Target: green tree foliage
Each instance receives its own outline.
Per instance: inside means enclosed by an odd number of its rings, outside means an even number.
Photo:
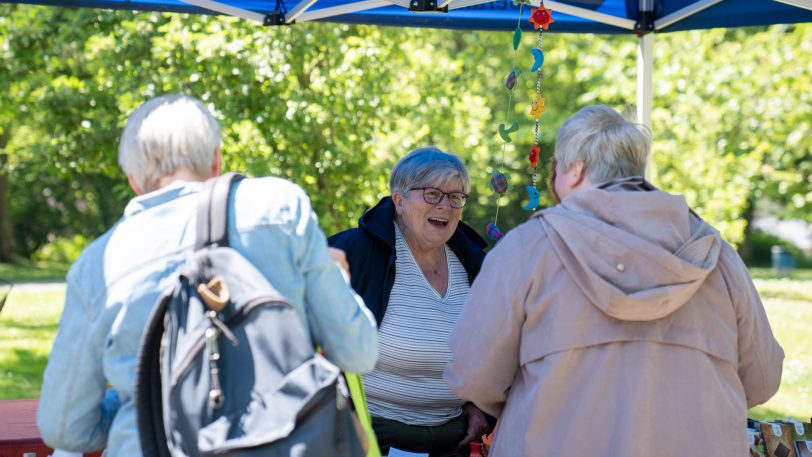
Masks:
[[[110,21],[85,21],[88,11],[2,6],[0,17],[0,56],[0,78],[8,89],[3,95],[3,108],[0,112],[0,127],[7,139],[8,173],[11,179],[10,206],[19,248],[26,255],[56,235],[68,232],[98,234],[113,222],[120,213],[126,192],[117,175],[114,156],[110,155],[118,129],[117,93],[109,89],[114,85],[105,63],[94,59],[94,41],[87,38],[102,30],[110,30]]]
[[[414,58],[406,45],[415,39],[416,31],[321,24],[302,24],[295,27],[263,28],[239,20],[209,17],[8,6],[4,4],[1,22],[3,78],[10,86],[0,124],[8,136],[9,169],[13,177],[11,206],[22,253],[29,254],[57,234],[79,233],[94,236],[112,224],[131,195],[116,164],[117,139],[127,115],[144,99],[166,92],[185,92],[206,101],[222,123],[226,167],[257,175],[278,174],[299,183],[309,192],[327,232],[345,228],[385,190],[386,171],[403,152],[381,150],[382,132],[411,127],[411,114],[415,109],[433,119],[443,120],[440,134],[451,126],[487,111],[481,102],[478,109],[455,111],[456,101],[444,96],[438,103],[427,103],[422,94],[460,74],[452,62],[444,71],[426,71],[416,79],[403,70]]]
[[[388,172],[396,160],[414,147],[433,144],[460,155],[470,167],[474,197],[463,217],[481,232],[496,214],[496,199],[487,185],[493,168],[510,173],[515,188],[500,199],[499,224],[505,231],[526,219],[524,186],[531,178],[526,157],[533,140],[533,119],[528,113],[536,82],[528,71],[537,36],[526,32],[520,49],[513,54],[511,32],[469,32],[311,23],[265,28],[243,20],[217,17],[0,5],[0,84],[9,89],[0,93],[0,144],[9,183],[10,210],[19,253],[27,256],[56,237],[95,237],[117,220],[131,193],[116,163],[117,141],[128,114],[147,98],[169,92],[185,92],[207,102],[223,127],[225,168],[255,175],[279,175],[295,181],[310,194],[326,233],[352,227],[361,212],[387,193]],[[812,41],[812,26],[752,30],[689,32],[656,37],[654,150],[658,181],[666,190],[683,193],[702,216],[721,228],[728,240],[741,241],[747,204],[768,195],[799,215],[809,217],[810,61],[804,58]],[[547,34],[544,39],[546,59],[542,89],[548,108],[541,121],[540,183],[545,181],[557,128],[581,106],[603,102],[623,111],[635,102],[635,38]],[[509,109],[504,80],[512,67],[523,70]],[[520,122],[512,144],[504,145],[497,134],[498,123]]]
[[[764,29],[715,30],[658,36],[655,78],[658,82],[656,86],[654,124],[660,184],[676,192],[684,193],[704,217],[711,221],[733,242],[741,243],[755,205],[768,198],[783,205],[783,216],[809,219],[812,201],[812,62],[808,57],[812,48],[812,26],[776,26]]]

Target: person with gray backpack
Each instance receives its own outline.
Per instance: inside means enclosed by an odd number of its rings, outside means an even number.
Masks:
[[[233,174],[204,182],[221,174],[220,128],[202,102],[184,95],[165,95],[145,102],[128,118],[119,147],[119,162],[137,196],[127,206],[119,222],[85,249],[69,271],[66,299],[58,333],[44,375],[37,420],[44,442],[54,448],[85,452],[106,448],[106,456],[160,455],[168,450],[173,455],[321,455],[307,448],[311,437],[333,432],[323,446],[333,446],[336,455],[363,455],[354,416],[350,413],[337,371],[364,373],[374,368],[377,356],[377,330],[373,316],[349,286],[340,266],[342,253],[329,250],[306,195],[297,185],[278,178],[243,179]],[[162,433],[161,449],[145,449],[144,432]],[[160,408],[146,411],[135,404],[150,391]],[[147,375],[151,366],[160,375],[137,387],[136,372]],[[161,429],[140,430],[141,426],[160,421]],[[147,356],[150,343],[157,343],[157,356]],[[319,346],[326,359],[313,351]]]

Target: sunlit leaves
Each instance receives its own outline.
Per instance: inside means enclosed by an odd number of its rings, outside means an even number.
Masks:
[[[511,173],[515,189],[502,198],[499,219],[503,232],[525,220],[523,185],[531,182],[527,153],[533,142],[533,118],[528,114],[535,90],[535,75],[529,75],[529,52],[539,38],[528,32],[514,55],[511,32],[500,33],[303,23],[287,27],[262,27],[244,20],[209,16],[15,6],[0,5],[0,96],[0,139],[7,138],[8,170],[13,170],[11,207],[21,247],[28,252],[55,235],[79,233],[94,237],[116,220],[130,195],[116,161],[118,138],[127,115],[146,99],[166,92],[183,92],[202,99],[222,124],[225,168],[250,174],[284,176],[305,187],[327,233],[351,227],[362,211],[388,192],[388,174],[396,160],[413,148],[433,144],[463,157],[473,177],[473,198],[463,217],[482,232],[495,215],[495,200],[488,184],[493,168]],[[745,221],[741,217],[747,205],[765,196],[782,203],[793,214],[808,218],[812,200],[810,149],[812,145],[812,26],[724,31],[716,30],[658,35],[655,40],[654,150],[658,184],[667,190],[685,194],[690,204],[734,242],[740,240]],[[557,128],[581,106],[601,102],[623,111],[635,103],[636,37],[545,34],[542,91],[548,107],[540,126],[539,183],[544,183]],[[521,123],[513,143],[504,147],[496,127],[509,119]],[[503,79],[513,67],[524,70],[509,106]]]

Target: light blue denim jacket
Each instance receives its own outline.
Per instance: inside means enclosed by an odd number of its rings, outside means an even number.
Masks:
[[[202,182],[177,182],[160,190],[135,198],[129,203],[121,220],[85,250],[68,272],[66,299],[58,333],[45,371],[37,420],[44,442],[52,447],[75,451],[88,451],[106,447],[106,456],[141,456],[134,401],[135,364],[142,331],[159,295],[171,285],[176,272],[189,259],[195,242],[197,195]],[[329,256],[326,241],[304,191],[290,182],[276,178],[244,179],[232,194],[229,218],[230,244],[254,264],[284,296],[288,297],[303,319],[315,345],[320,345],[329,359],[345,371],[366,373],[375,366],[377,355],[377,332],[374,319]]]

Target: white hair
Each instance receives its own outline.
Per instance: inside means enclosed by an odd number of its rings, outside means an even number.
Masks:
[[[207,108],[197,99],[179,94],[172,94],[154,98],[144,103],[131,114],[124,129],[119,146],[119,163],[125,174],[132,177],[136,184],[145,192],[156,190],[161,177],[172,175],[178,168],[185,168],[202,176],[206,176],[211,173],[210,168],[214,160],[215,150],[221,145],[219,125]]]
[[[604,105],[593,105],[582,108],[568,120],[558,131],[554,155],[562,170],[569,170],[571,166],[578,162],[583,162],[586,175],[593,183],[598,184],[619,178],[644,175],[650,147],[649,136],[614,110]]]
[[[462,185],[462,191],[467,194],[470,190],[470,178],[467,169],[460,159],[454,155],[445,152],[434,146],[429,146],[416,149],[412,151],[397,162],[390,176],[390,190],[392,194],[399,193],[407,197],[410,190],[417,187],[435,187],[453,183]]]

